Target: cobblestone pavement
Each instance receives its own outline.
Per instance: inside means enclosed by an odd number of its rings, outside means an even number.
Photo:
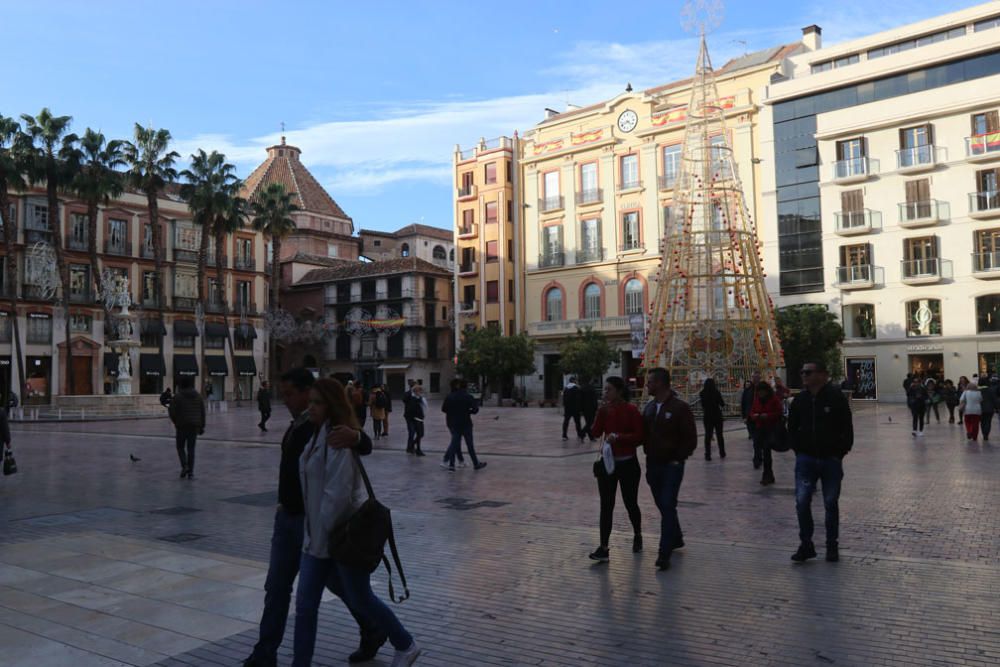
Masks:
[[[966,443],[959,427],[933,423],[923,439],[910,436],[903,406],[856,406],[856,450],[845,460],[841,563],[790,564],[796,542],[791,455],[777,455],[775,487],[759,487],[745,432],[734,423],[727,432],[729,458],[705,463],[700,452],[687,463],[680,510],[687,544],[668,573],[654,571],[655,549],[632,555],[625,509],[619,506],[610,565],[594,565],[585,556],[596,544],[597,493],[591,471],[594,448],[559,438],[561,417],[554,409],[484,407],[476,424],[477,451],[489,468],[446,473],[436,465],[447,442],[441,419],[429,418],[425,459],[405,455],[405,427],[394,412],[388,440],[381,440],[367,463],[380,498],[391,507],[413,598],[394,609],[425,649],[420,665],[1000,665],[1000,513],[1000,446]],[[239,665],[255,641],[275,498],[278,444],[286,419],[272,419],[270,433],[259,433],[254,411],[241,409],[214,416],[198,447],[197,480],[178,480],[172,433],[167,420],[17,425],[14,430],[20,474],[0,480],[0,642],[4,665]],[[357,638],[353,622],[336,598],[323,602],[316,665],[343,665]],[[647,545],[656,543],[659,519],[645,484],[640,495]],[[282,652],[282,665],[290,663],[290,626]],[[376,593],[386,594],[384,575],[373,578]],[[392,653],[385,648],[377,664],[388,665]],[[817,498],[815,511],[822,535],[822,507]]]

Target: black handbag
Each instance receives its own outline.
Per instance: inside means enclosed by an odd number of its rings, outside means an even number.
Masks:
[[[6,476],[12,475],[17,473],[17,465],[12,450],[8,447],[5,446],[3,456],[3,475]]]
[[[772,451],[782,453],[791,450],[791,441],[786,426],[784,417],[778,421],[775,427],[769,435],[767,444]]]
[[[352,450],[368,494],[367,500],[345,521],[331,531],[328,542],[330,555],[336,561],[352,567],[361,568],[370,573],[377,569],[380,563],[384,563],[388,573],[388,583],[390,600],[398,603],[408,599],[410,595],[395,543],[390,510],[377,501],[369,479],[357,450]],[[387,541],[403,587],[404,593],[397,600],[392,583],[392,568],[384,552]]]

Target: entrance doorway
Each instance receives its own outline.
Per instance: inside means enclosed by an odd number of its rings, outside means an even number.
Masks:
[[[909,356],[909,372],[917,376],[922,374],[926,378],[940,381],[944,379],[943,354],[915,354]]]
[[[73,378],[72,391],[72,395],[93,395],[92,367],[93,363],[93,357],[89,356],[72,356],[72,374]]]
[[[50,383],[51,371],[51,357],[45,356],[28,356],[26,360],[26,384],[23,405],[43,405],[50,403],[51,393]]]
[[[386,384],[390,397],[395,400],[401,400],[406,391],[405,375],[402,373],[386,373]]]
[[[563,388],[563,374],[559,367],[560,355],[544,355],[543,365],[544,383],[544,396],[546,400],[554,400],[558,398]]]

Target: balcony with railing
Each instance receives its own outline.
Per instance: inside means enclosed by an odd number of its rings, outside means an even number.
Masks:
[[[458,309],[460,314],[465,315],[469,315],[477,313],[479,308],[479,302],[475,300],[459,303]]]
[[[1000,191],[980,191],[969,194],[969,214],[971,218],[982,219],[1000,217]]]
[[[32,300],[55,301],[55,294],[46,297],[46,290],[38,285],[26,284],[23,287],[23,298]]]
[[[150,244],[143,243],[141,249],[141,257],[145,259],[155,259],[154,247]]]
[[[578,191],[575,195],[575,200],[576,204],[581,206],[585,205],[601,203],[603,200],[603,190],[600,188],[595,188]]]
[[[834,163],[833,181],[844,184],[863,181],[871,177],[877,170],[877,161],[866,157],[861,157],[841,160]]]
[[[28,245],[41,242],[51,244],[53,240],[53,236],[51,231],[45,230],[26,228],[25,231],[25,240]]]
[[[224,311],[225,303],[213,297],[208,299],[204,303],[204,308],[207,313],[221,313]]]
[[[674,190],[677,180],[677,175],[660,175],[658,178],[658,190]]]
[[[903,283],[910,285],[932,284],[951,277],[951,261],[935,257],[934,258],[901,260],[901,279]]]
[[[845,236],[849,236],[863,234],[871,232],[874,227],[874,221],[878,216],[873,215],[873,211],[869,209],[864,209],[855,211],[838,211],[834,213],[835,225],[835,231],[838,235]]]
[[[534,322],[528,324],[528,334],[532,336],[561,336],[574,333],[578,330],[589,329],[604,333],[627,333],[630,329],[630,316],[613,316],[603,318],[567,320],[557,320]]]
[[[605,257],[605,248],[581,248],[576,251],[575,259],[577,264],[580,264],[603,261]]]
[[[178,262],[197,263],[199,251],[198,250],[194,250],[179,248],[174,248],[174,260]]]
[[[970,162],[985,162],[1000,159],[1000,132],[980,135],[976,135],[966,138],[966,160]]]
[[[206,262],[206,266],[216,267],[216,256],[214,252],[207,253]],[[223,254],[222,258],[222,267],[224,268],[228,266],[228,256],[224,255]]]
[[[70,303],[79,304],[93,304],[95,301],[95,297],[93,292],[88,289],[86,290],[70,290]]]
[[[897,171],[901,173],[915,173],[932,169],[936,166],[937,148],[932,144],[923,145],[900,149],[896,151],[896,157]]]
[[[478,223],[470,223],[472,224],[460,226],[457,235],[459,239],[472,239],[478,236]]]
[[[194,311],[199,301],[196,297],[191,297],[173,296],[173,306],[174,310],[183,311]]]
[[[89,250],[89,241],[86,235],[80,238],[74,235],[70,235],[67,240],[67,248],[71,250],[85,252]]]
[[[644,250],[645,248],[640,239],[635,238],[633,239],[626,239],[625,242],[618,247],[619,252],[631,252]]]
[[[149,296],[144,296],[141,301],[142,307],[155,309],[159,308],[159,301],[157,298]]]
[[[973,276],[980,279],[1000,279],[1000,252],[976,252],[972,253]]]
[[[836,270],[835,287],[842,290],[868,289],[884,283],[884,272],[882,268],[868,264],[860,265],[839,266]]]
[[[474,159],[479,154],[501,149],[509,150],[513,150],[513,139],[502,136],[490,139],[482,139],[475,145],[464,150],[458,149],[458,161],[461,162]]]
[[[468,277],[474,276],[478,274],[478,262],[474,261],[463,261],[459,267],[459,276]]]
[[[539,255],[538,262],[538,267],[541,268],[562,267],[565,263],[565,253],[561,251],[554,251],[545,253]]]
[[[928,201],[908,202],[904,202],[898,204],[900,226],[906,228],[914,228],[934,225],[939,222],[941,206],[937,200],[926,200]]]
[[[460,201],[463,200],[475,198],[477,195],[477,186],[473,184],[463,186],[458,188],[458,198]]]
[[[641,179],[634,179],[632,180],[622,180],[617,185],[616,191],[620,193],[640,189],[642,188],[642,183]]]
[[[239,270],[250,271],[256,271],[256,262],[254,257],[250,256],[243,256],[237,255],[234,262],[234,268]]]
[[[243,300],[238,299],[234,305],[233,313],[236,314],[244,313],[249,316],[253,316],[258,314],[258,312],[255,301]]]
[[[104,246],[104,253],[110,255],[128,256],[131,255],[131,249],[130,244],[127,239],[106,239]]]
[[[540,212],[544,213],[562,210],[564,207],[564,196],[547,196],[538,200],[538,207]]]

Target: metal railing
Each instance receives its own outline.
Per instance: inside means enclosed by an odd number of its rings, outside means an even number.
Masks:
[[[235,261],[234,268],[242,270],[247,270],[252,271],[256,270],[256,262],[254,257],[236,256]]]
[[[853,231],[870,230],[872,226],[872,213],[870,209],[863,209],[856,211],[839,211],[834,213],[835,223],[835,227],[837,231]]]
[[[460,275],[469,275],[474,274],[478,272],[478,262],[474,261],[464,262],[460,265],[459,272]]]
[[[843,179],[862,177],[870,175],[871,171],[871,166],[869,158],[864,157],[841,160],[834,163],[834,179],[838,180]]]
[[[458,190],[458,198],[474,197],[477,193],[477,185],[467,185],[469,186],[460,187]]]
[[[904,279],[935,277],[940,277],[942,265],[941,258],[936,258],[914,259],[901,261],[901,274]]]
[[[548,196],[538,200],[538,207],[541,212],[546,212],[558,210],[564,208],[564,196]]]
[[[478,226],[475,222],[467,226],[460,226],[458,229],[458,238],[464,239],[477,237],[478,233]]]
[[[836,283],[840,285],[862,283],[873,283],[875,274],[876,267],[870,264],[864,264],[862,265],[857,265],[841,266],[837,267]]]
[[[600,187],[595,189],[589,189],[576,192],[575,197],[576,204],[580,205],[584,205],[601,202],[603,199],[603,191]]]
[[[1000,133],[995,132],[987,134],[970,136],[966,138],[966,151],[967,157],[973,157],[986,156],[1000,154]]]
[[[142,258],[155,259],[155,255],[154,248],[150,245],[143,244],[141,250],[141,254]]]
[[[197,263],[198,259],[198,251],[194,251],[185,249],[174,248],[174,261]]]
[[[116,255],[131,255],[130,243],[127,240],[117,241],[110,239],[105,239],[104,250],[105,254]]]
[[[995,251],[991,252],[972,252],[973,268],[974,272],[993,272],[1000,271],[1000,252]]]
[[[40,242],[48,243],[52,243],[52,235],[51,231],[47,231],[30,229],[25,229],[25,239],[27,244],[32,244]]]
[[[898,203],[899,215],[900,221],[904,223],[925,220],[937,220],[939,216],[938,212],[939,208],[937,200],[926,200],[928,201],[908,202]]]
[[[969,194],[969,202],[970,212],[974,213],[995,212],[1000,212],[1000,191],[992,190],[994,191],[980,191]]]
[[[82,304],[89,304],[94,303],[95,299],[94,294],[88,290],[87,291],[79,292],[70,291],[70,297],[69,299],[71,303]]]
[[[641,188],[642,186],[642,182],[640,178],[635,180],[627,181],[620,181],[617,186],[617,191],[619,192]]]
[[[605,248],[583,248],[576,251],[576,264],[603,261],[605,256]]]
[[[226,304],[213,298],[205,301],[205,311],[211,313],[222,313]]]
[[[934,144],[926,144],[918,146],[900,149],[896,151],[897,168],[902,169],[923,166],[929,166],[935,164],[936,154],[936,150]]]
[[[482,150],[492,150],[500,148],[512,148],[513,144],[512,139],[507,137],[496,137],[498,138],[489,139],[480,143],[479,148]]]
[[[630,330],[630,316],[614,316],[602,318],[567,320],[554,320],[529,323],[529,335],[571,333],[581,329],[589,328],[601,332],[626,331]]]
[[[459,313],[474,313],[478,311],[478,300],[472,300],[472,301],[461,303],[459,305]]]
[[[88,238],[80,239],[74,236],[70,236],[67,241],[67,246],[70,250],[85,251],[89,251],[89,243]]]
[[[551,252],[539,255],[538,264],[539,268],[556,267],[563,266],[565,263],[565,252]]]
[[[173,296],[173,306],[175,310],[188,311],[194,311],[198,303],[198,298],[188,297]]]
[[[476,146],[468,149],[459,151],[459,160],[462,161],[471,159],[476,156]]]
[[[636,239],[628,240],[624,243],[619,246],[619,252],[625,252],[635,250],[640,250],[644,249],[644,247],[640,240]]]
[[[660,175],[657,180],[658,180],[658,190],[670,190],[674,188],[676,184],[677,180],[677,175],[672,176]]]

